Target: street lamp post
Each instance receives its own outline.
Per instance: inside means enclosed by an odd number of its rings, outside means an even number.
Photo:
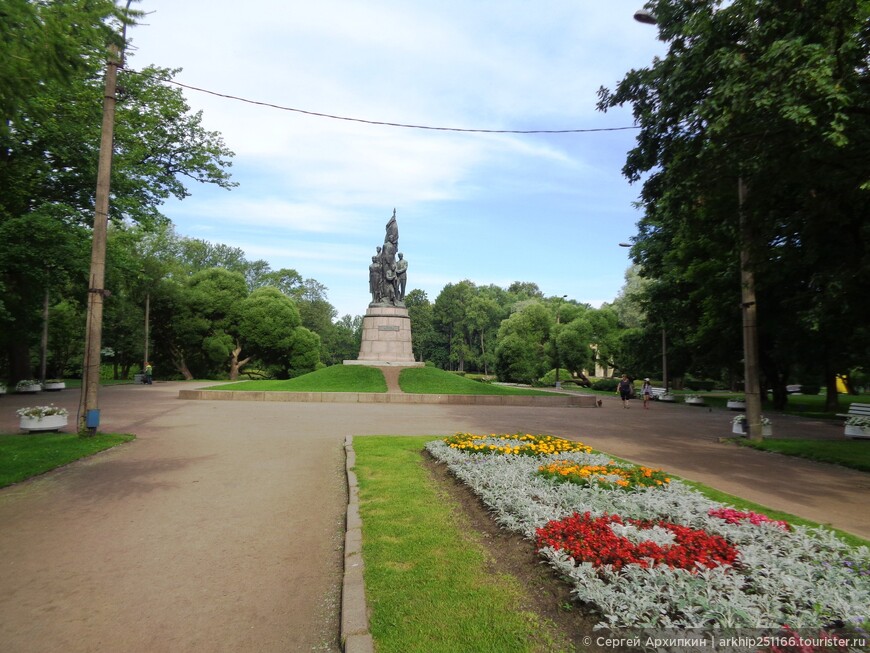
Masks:
[[[742,327],[744,350],[744,389],[746,401],[746,420],[749,439],[762,440],[760,373],[758,345],[757,307],[753,260],[751,247],[754,237],[751,223],[745,213],[744,206],[747,190],[743,178],[739,176],[737,185],[738,197],[739,240],[740,254]],[[650,11],[643,9],[634,13],[635,20],[645,24],[657,24],[656,16]],[[664,351],[664,331],[663,333],[663,353]]]

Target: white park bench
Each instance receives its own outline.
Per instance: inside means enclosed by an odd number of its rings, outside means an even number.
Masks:
[[[652,390],[652,398],[655,400],[662,400],[662,396],[668,395],[672,396],[665,388],[661,387],[652,387],[651,392]],[[667,399],[664,401],[672,401],[672,399]]]
[[[846,418],[855,417],[861,417],[870,418],[870,403],[852,403],[847,413],[838,413],[837,416]],[[845,433],[846,437],[865,437],[870,438],[870,428],[858,426],[854,426],[845,424]]]

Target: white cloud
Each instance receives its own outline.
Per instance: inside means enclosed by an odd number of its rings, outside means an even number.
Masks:
[[[629,203],[637,194],[618,175],[631,135],[534,136],[465,134],[368,125],[295,113],[186,90],[191,107],[203,110],[205,127],[220,132],[236,156],[232,171],[240,186],[229,194],[195,186],[192,197],[165,207],[181,233],[243,248],[250,259],[265,258],[273,268],[291,267],[328,285],[332,302],[349,312],[364,311],[366,263],[393,206],[398,207],[403,246],[412,264],[411,286],[425,288],[433,300],[444,284],[468,278],[480,284],[530,280],[559,289],[565,272],[545,261],[572,261],[575,276],[585,270],[612,270],[613,297],[623,281],[624,252],[608,245],[627,239],[638,216]],[[363,119],[464,128],[507,129],[557,129],[622,126],[632,123],[629,111],[595,112],[596,89],[613,85],[629,68],[644,66],[661,47],[653,30],[630,19],[642,2],[625,0],[602,3],[556,0],[543,4],[517,0],[406,2],[395,0],[288,2],[284,0],[148,1],[146,24],[130,31],[139,49],[129,63],[136,68],[150,63],[184,69],[177,81],[210,90],[282,106]],[[588,288],[575,281],[577,291],[600,297],[610,294],[598,279]]]

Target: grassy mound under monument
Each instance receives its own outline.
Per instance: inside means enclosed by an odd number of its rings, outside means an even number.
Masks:
[[[343,392],[386,393],[387,389],[386,381],[380,370],[373,367],[335,365],[290,379],[282,380],[253,380],[204,388],[204,390],[237,391],[298,392]]]
[[[374,366],[354,365],[335,365],[288,380],[254,380],[209,387],[203,390],[278,392],[332,392],[385,393],[387,389],[386,381],[380,368]],[[519,388],[483,383],[432,367],[402,369],[398,382],[403,392],[415,394],[496,395],[534,395],[545,396],[550,393],[526,388]]]

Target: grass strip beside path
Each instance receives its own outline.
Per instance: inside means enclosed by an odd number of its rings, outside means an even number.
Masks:
[[[0,435],[0,488],[46,472],[84,457],[89,456],[122,443],[135,439],[135,435],[99,433],[92,437],[82,438],[74,433],[41,433],[43,434]]]
[[[870,441],[852,440],[767,439],[760,441],[742,439],[735,439],[741,445],[761,450],[800,457],[816,461],[836,464],[866,472],[870,472]]]
[[[431,436],[404,437],[368,436],[354,438],[363,532],[366,595],[371,614],[371,632],[379,653],[452,653],[471,650],[477,653],[548,652],[570,649],[552,625],[522,607],[523,593],[514,577],[491,572],[486,551],[464,514],[447,493],[436,487],[422,465],[421,450]]]
[[[402,392],[416,394],[449,394],[472,395],[526,395],[549,396],[553,393],[531,389],[497,385],[476,381],[432,367],[405,368],[400,372],[399,382]]]

